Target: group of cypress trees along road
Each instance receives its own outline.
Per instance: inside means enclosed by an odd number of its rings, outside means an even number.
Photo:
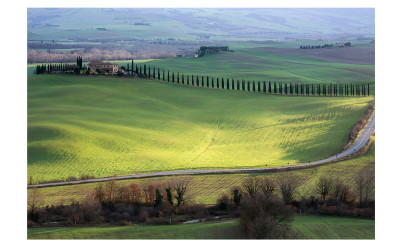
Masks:
[[[245,80],[236,80],[228,78],[227,79],[216,77],[216,79],[208,76],[190,75],[186,75],[178,73],[157,69],[157,71],[153,65],[153,69],[149,66],[136,64],[136,69],[130,74],[136,73],[139,77],[156,79],[182,85],[189,85],[193,86],[211,88],[231,90],[238,90],[250,92],[266,93],[270,94],[291,95],[314,96],[370,96],[370,88],[369,83],[365,84],[314,84],[292,83],[288,83],[265,81],[247,81],[247,85]],[[133,68],[133,60],[132,62],[132,70]]]
[[[142,78],[151,78],[183,85],[187,85],[217,89],[236,90],[251,92],[286,95],[319,96],[370,96],[370,88],[369,83],[365,84],[314,84],[292,83],[288,83],[265,81],[261,82],[249,81],[234,79],[214,77],[194,75],[186,75],[178,73],[157,69],[155,67],[151,68],[150,66],[134,64],[133,59],[130,64],[128,63],[125,69],[127,75],[136,75]],[[36,70],[36,74],[50,73],[56,71],[64,73],[75,69],[83,69],[87,67],[82,66],[82,58],[78,56],[76,65],[72,64],[47,64],[37,65]]]

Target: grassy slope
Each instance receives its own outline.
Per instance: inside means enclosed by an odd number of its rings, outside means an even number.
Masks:
[[[230,91],[221,91],[198,88],[177,86],[149,80],[45,75],[28,77],[28,176],[33,176],[33,180],[61,178],[91,174],[98,176],[105,176],[131,174],[137,172],[153,172],[167,170],[217,168],[232,168],[272,166],[278,166],[315,160],[332,154],[340,150],[346,142],[349,131],[365,110],[371,98],[353,98],[285,97]]]
[[[353,175],[362,168],[366,166],[374,170],[375,162],[375,147],[373,143],[366,154],[357,158],[325,165],[310,169],[298,170],[293,172],[307,178],[305,182],[298,190],[295,197],[299,199],[303,196],[317,195],[315,189],[315,184],[321,176],[331,176],[340,178],[354,188]],[[189,190],[194,202],[209,204],[215,204],[219,196],[223,193],[228,193],[231,188],[235,186],[240,185],[243,180],[248,177],[256,174],[213,174],[215,175],[198,175],[192,176],[192,183]],[[94,191],[96,184],[80,184],[82,185],[64,186],[38,189],[42,192],[44,199],[44,205],[70,204],[73,201],[82,201],[87,193]],[[155,178],[119,181],[117,182],[123,185],[135,182],[144,185],[150,183],[157,183],[168,182],[168,180],[175,177],[159,177]],[[284,173],[257,174],[258,175],[268,175],[272,177],[276,177],[280,174],[288,174]]]
[[[28,228],[28,239],[237,239],[244,238],[240,231],[238,220],[225,220],[221,222],[209,222],[185,225],[160,226],[156,226],[92,227],[58,228]],[[323,216],[306,216],[295,216],[291,226],[300,233],[299,238],[312,239],[375,239],[375,221],[366,219]]]
[[[209,55],[199,58],[174,58],[154,61],[146,64],[161,69],[174,71],[175,73],[214,77],[222,77],[237,80],[239,79],[261,81],[292,82],[310,83],[314,84],[335,82],[340,83],[347,82],[363,81],[374,82],[374,77],[368,74],[375,69],[373,65],[359,65],[331,62],[313,57],[294,55],[287,55],[275,53],[264,49],[257,49],[253,48],[236,49],[234,54],[228,53]],[[375,92],[372,84],[371,93]],[[258,47],[264,47],[262,44]],[[349,69],[358,71],[350,71]],[[363,73],[363,70],[368,73]]]

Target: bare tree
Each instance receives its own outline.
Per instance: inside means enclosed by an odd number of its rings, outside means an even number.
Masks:
[[[172,185],[173,189],[175,192],[175,198],[177,202],[177,207],[179,208],[181,204],[183,204],[187,201],[186,196],[191,180],[190,178],[182,178],[175,180],[173,184]]]
[[[279,187],[284,203],[287,204],[292,200],[295,190],[301,185],[303,181],[300,177],[300,176],[290,173],[286,174],[284,174],[279,177],[277,183]]]
[[[257,176],[253,177],[249,177],[242,182],[242,186],[245,191],[251,197],[255,197],[256,193],[257,193],[261,190],[262,182],[261,178]]]
[[[260,188],[262,192],[266,195],[272,195],[275,190],[275,185],[276,187],[275,181],[270,178],[266,176],[261,179],[261,186]]]
[[[375,180],[375,176],[374,171],[368,168],[368,167],[369,166],[365,167],[359,171],[357,173],[354,177],[354,178],[356,185],[356,191],[358,195],[359,201],[359,206],[362,207],[366,207],[370,198],[373,196],[374,190]]]
[[[27,201],[28,206],[31,210],[32,215],[34,213],[36,208],[41,206],[42,204],[43,206],[43,198],[42,194],[38,188],[33,188],[28,190],[28,194]]]
[[[101,205],[100,201],[96,198],[96,194],[88,194],[83,201],[80,206],[83,218],[90,223],[95,221],[98,220],[101,213]]]
[[[321,176],[323,177],[320,177],[316,185],[316,190],[324,201],[331,191],[333,186],[333,179],[329,177]]]

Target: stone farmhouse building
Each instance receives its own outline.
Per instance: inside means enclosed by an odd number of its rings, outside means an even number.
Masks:
[[[98,69],[102,72],[111,73],[116,73],[119,71],[118,64],[116,64],[105,62],[97,61],[93,61],[88,64],[88,66],[91,72],[96,72],[97,68]]]

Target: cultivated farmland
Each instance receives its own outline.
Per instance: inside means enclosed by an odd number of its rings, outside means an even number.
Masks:
[[[282,97],[260,94],[213,90],[201,88],[183,87],[150,80],[43,75],[36,77],[29,77],[28,88],[28,174],[34,182],[56,179],[64,180],[72,176],[78,178],[83,175],[106,176],[185,169],[235,168],[252,167],[271,167],[313,161],[337,152],[346,144],[349,131],[366,109],[372,98],[310,97]]]

